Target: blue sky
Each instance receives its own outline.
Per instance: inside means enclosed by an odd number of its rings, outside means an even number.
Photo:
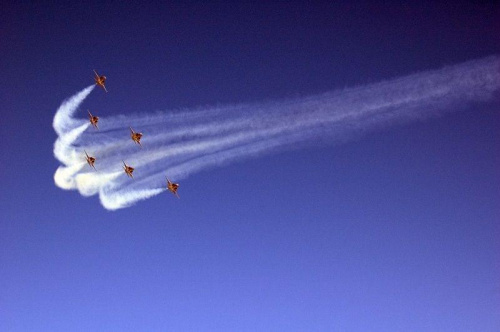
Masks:
[[[439,117],[376,131],[341,145],[319,145],[243,161],[196,174],[182,181],[179,201],[167,193],[114,212],[104,210],[96,196],[87,198],[55,186],[53,176],[59,164],[52,152],[56,136],[52,127],[53,114],[63,100],[92,83],[92,68],[107,75],[109,94],[93,91],[84,105],[113,115],[300,97],[394,78],[500,53],[499,5],[464,2],[452,7],[428,2],[421,4],[284,4],[170,3],[159,7],[142,4],[45,5],[9,4],[0,14],[1,83],[0,92],[4,145],[0,166],[3,191],[0,197],[0,331],[289,331],[496,331],[500,325],[499,250],[500,139],[499,98]]]

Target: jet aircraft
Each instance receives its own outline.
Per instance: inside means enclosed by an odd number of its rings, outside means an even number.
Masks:
[[[94,164],[96,160],[96,158],[88,155],[86,151],[84,150],[86,156],[86,160],[90,167],[94,168],[94,170],[96,170]]]
[[[122,160],[124,165],[123,167],[126,174],[131,178],[133,178],[133,174],[132,174],[134,170],[134,168],[129,166]]]
[[[131,131],[131,136],[132,140],[138,144],[142,147],[142,146],[140,142],[141,138],[143,135],[142,133],[136,132],[130,127],[129,127]]]
[[[180,198],[177,192],[179,185],[178,183],[173,183],[167,178],[166,177],[167,183],[167,189],[171,192],[178,198]]]
[[[90,122],[94,128],[98,129],[98,125],[99,117],[95,116],[92,115],[88,109],[89,119]]]
[[[95,69],[94,71],[95,75],[94,80],[95,78],[95,84],[100,86],[107,92],[108,92],[105,86],[106,76],[102,75],[103,76],[99,76]]]

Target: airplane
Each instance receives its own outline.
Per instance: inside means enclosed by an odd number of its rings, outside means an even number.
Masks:
[[[94,165],[96,158],[89,156],[85,150],[84,151],[86,155],[86,157],[87,163],[88,163],[90,167],[94,168],[94,170],[96,170]]]
[[[98,129],[98,123],[99,117],[95,116],[92,115],[88,109],[89,118],[90,122],[93,126],[94,128]]]
[[[94,69],[95,77],[95,84],[100,86],[107,92],[108,92],[105,86],[106,76],[102,75],[103,76],[99,76],[99,74]]]
[[[180,198],[177,192],[179,185],[178,183],[172,183],[166,176],[167,182],[167,189],[171,192],[178,198]]]
[[[124,165],[123,167],[125,172],[129,177],[133,178],[133,174],[132,174],[134,170],[134,168],[129,166],[122,160]]]
[[[136,132],[130,127],[129,127],[131,131],[131,136],[132,140],[138,144],[142,147],[140,140],[143,135],[142,133]]]

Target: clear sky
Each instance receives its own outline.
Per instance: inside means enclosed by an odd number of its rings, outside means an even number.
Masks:
[[[231,3],[177,2],[154,7],[142,2],[120,5],[103,2],[92,4],[18,4],[11,1],[4,4],[0,13],[0,104],[3,144],[0,166],[0,331],[498,331],[500,324],[500,136],[499,99],[422,122],[414,122],[373,132],[341,145],[320,145],[251,159],[199,173],[182,180],[179,200],[167,193],[114,212],[103,209],[97,196],[86,198],[55,186],[53,175],[60,163],[53,157],[53,115],[63,100],[92,83],[92,68],[106,74],[108,94],[95,90],[84,105],[114,115],[283,99],[304,96],[371,83],[493,55],[500,55],[500,4],[487,1],[441,5],[431,2],[405,5],[386,3]]]

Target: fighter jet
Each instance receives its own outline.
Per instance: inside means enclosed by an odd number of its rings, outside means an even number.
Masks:
[[[138,144],[142,147],[140,140],[143,135],[142,133],[136,132],[130,127],[129,127],[131,131],[131,136],[132,140]]]
[[[96,170],[94,165],[96,158],[89,156],[85,150],[84,151],[86,156],[86,160],[90,167],[94,168],[94,170]]]
[[[88,109],[89,118],[90,122],[94,128],[98,129],[98,125],[99,117],[95,116],[92,115]]]
[[[99,76],[95,69],[94,71],[95,75],[94,80],[95,78],[95,84],[100,86],[107,92],[108,92],[105,86],[106,76],[102,75],[103,76]]]
[[[133,174],[132,174],[134,170],[134,168],[129,166],[122,160],[124,165],[123,167],[126,174],[131,178],[133,178]]]
[[[178,183],[172,183],[166,176],[167,184],[167,189],[171,192],[178,198],[180,198],[177,192],[179,185]]]

